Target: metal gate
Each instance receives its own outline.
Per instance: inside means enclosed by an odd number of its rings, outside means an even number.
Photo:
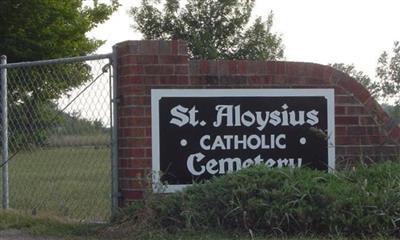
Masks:
[[[65,217],[82,221],[107,221],[116,205],[116,177],[116,158],[113,153],[116,146],[113,115],[114,110],[113,95],[114,87],[112,54],[60,59],[53,60],[7,64],[4,55],[0,66],[1,74],[1,99],[2,159],[0,166],[2,174],[1,183],[2,208],[10,208],[36,215],[49,215]]]

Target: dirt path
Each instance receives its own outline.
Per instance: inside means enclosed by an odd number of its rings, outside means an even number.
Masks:
[[[62,240],[59,238],[49,237],[33,236],[18,230],[2,230],[4,231],[0,231],[0,240]]]

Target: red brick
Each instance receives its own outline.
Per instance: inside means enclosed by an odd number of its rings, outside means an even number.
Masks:
[[[208,65],[209,65],[207,60],[202,60],[197,62],[198,72],[196,73],[201,74],[208,74]],[[197,74],[194,72],[192,73],[191,71],[192,74]]]
[[[335,127],[335,135],[338,136],[346,135],[346,128],[344,127]]]
[[[127,127],[150,126],[151,124],[151,118],[147,117],[142,117],[138,116],[140,117],[132,117],[120,118],[120,126],[123,127]]]
[[[285,62],[271,61],[266,61],[264,65],[265,69],[265,73],[271,75],[279,75],[286,74],[286,64]]]
[[[266,69],[265,64],[260,62],[261,61],[249,61],[247,67],[247,73],[251,75],[262,75],[266,73]]]
[[[155,55],[128,55],[118,59],[120,60],[119,63],[121,65],[126,65],[143,64],[156,64],[158,61],[158,57]]]
[[[119,87],[119,89],[125,85],[138,84],[143,84],[144,82],[144,78],[141,76],[128,76],[122,77],[120,76],[118,80],[119,80],[118,89]]]
[[[173,74],[174,72],[174,65],[145,65],[144,67],[144,71],[146,74],[155,75],[164,75]]]
[[[337,85],[333,85],[334,91],[335,91],[335,95],[343,95],[348,94],[348,91],[344,90],[341,86]]]
[[[140,74],[144,73],[143,66],[144,65],[125,65],[118,69],[118,75],[121,76],[132,75],[136,74]]]
[[[152,150],[150,147],[149,149],[145,149],[145,155],[146,157],[151,158],[152,156]]]
[[[365,125],[372,125],[376,124],[375,120],[371,117],[360,116],[360,124]]]
[[[334,69],[332,69],[332,73],[330,77],[330,82],[334,84],[336,84],[343,79],[348,78],[348,75],[338,70]],[[343,87],[342,85],[338,84],[339,85],[341,86],[339,87]]]
[[[318,65],[322,67],[320,68],[323,68],[323,77],[324,81],[328,82],[332,82],[330,81],[334,70],[332,67],[323,65]]]
[[[119,57],[120,59],[121,57],[122,56],[123,56],[129,53],[129,49],[128,44],[123,43],[119,43],[117,47],[117,54]]]
[[[335,139],[335,143],[338,145],[359,145],[360,143],[360,138],[356,136],[348,137],[350,136],[336,136]]]
[[[138,96],[128,95],[124,95],[121,100],[120,105],[120,107],[129,105],[130,106],[140,106],[149,105],[150,103],[150,97],[148,96]]]
[[[160,78],[160,84],[165,85],[169,85],[167,84],[174,85],[185,85],[189,84],[189,81],[188,76],[178,76],[174,75],[176,76],[164,76]]]
[[[344,116],[336,116],[335,119],[335,124],[340,125],[358,125],[359,123],[359,118],[355,116],[354,117]]]
[[[119,166],[121,169],[125,168],[129,168],[146,169],[150,169],[151,167],[151,159],[147,158],[119,158]]]
[[[287,62],[286,65],[286,74],[290,75],[301,76],[305,75],[306,69],[306,68],[305,64],[301,63],[293,62]]]
[[[169,41],[160,41],[159,44],[159,54],[162,55],[171,55],[172,53],[171,46],[171,42]]]
[[[149,138],[134,138],[122,139],[120,138],[118,142],[120,148],[124,148],[135,147],[135,148],[140,147],[151,147],[151,139]]]
[[[219,74],[218,65],[218,61],[216,60],[208,60],[208,70],[207,75],[211,76],[215,76]]]
[[[131,159],[125,158],[123,158],[119,157],[118,160],[118,167],[121,168],[130,168],[134,167],[132,165]]]
[[[119,138],[134,137],[143,137],[147,136],[146,133],[146,128],[136,127],[134,128],[119,128],[118,131],[118,136]]]
[[[132,159],[131,162],[134,167],[139,168],[149,168],[150,170],[152,163],[151,165],[152,161],[150,158],[145,158],[141,159],[137,158],[138,159]]]
[[[177,52],[178,50],[177,54],[179,55],[183,55],[187,56],[188,55],[188,51],[187,42],[182,40],[178,40],[178,47]]]
[[[384,137],[377,135],[379,136],[362,136],[360,139],[360,144],[363,145],[377,145],[377,144],[379,145],[383,143],[385,139],[384,138]]]
[[[144,107],[122,107],[124,108],[120,108],[120,115],[123,116],[144,116]]]
[[[358,155],[362,154],[362,150],[360,146],[356,146],[354,147],[346,147],[346,153],[344,154],[349,155],[355,155],[360,156]]]
[[[346,95],[335,95],[335,104],[343,104],[341,105],[346,104],[358,104],[352,96]]]
[[[152,136],[152,133],[151,128],[146,128],[145,131],[145,136],[150,137]]]
[[[149,94],[144,87],[136,85],[137,86],[132,86],[127,85],[129,86],[121,86],[119,89],[119,93],[121,94],[136,95],[140,95]]]
[[[221,76],[219,82],[219,84],[224,85],[247,85],[247,77],[245,76]]]
[[[307,73],[314,78],[319,79],[324,82],[329,83],[329,77],[331,73],[331,70],[325,66],[317,64],[310,64],[312,65],[306,64],[307,69]]]
[[[400,127],[397,126],[393,128],[389,133],[390,138],[391,138],[398,141],[400,140]]]
[[[248,68],[248,61],[244,60],[238,60],[237,63],[238,64],[237,67],[238,74],[247,74]]]
[[[157,64],[158,62],[158,56],[156,55],[138,55],[136,60],[137,62],[135,63],[140,64]]]
[[[381,134],[381,130],[380,132],[379,127],[375,126],[371,126],[369,127],[365,127],[366,131],[366,134],[369,135],[379,135]]]
[[[335,114],[338,115],[344,115],[345,113],[345,107],[341,106],[335,106]]]
[[[273,76],[269,75],[267,76],[249,76],[248,79],[248,83],[250,86],[253,85],[268,85],[273,83]]]
[[[342,146],[337,145],[335,148],[335,154],[338,156],[342,156],[346,154],[346,147],[345,147],[341,145]],[[340,159],[339,157],[338,160]]]
[[[350,135],[366,135],[366,129],[365,127],[355,126],[351,126],[347,127],[347,134]]]
[[[142,158],[145,157],[145,150],[142,148],[132,148],[130,149],[119,149],[119,157],[123,158],[132,157]]]
[[[238,70],[237,61],[229,61],[228,63],[229,71],[229,75],[234,75],[238,73]]]
[[[229,76],[230,74],[229,68],[229,64],[228,61],[220,60],[218,62],[217,60],[218,75],[221,76]]]
[[[145,180],[131,179],[123,179],[121,180],[120,181],[120,186],[121,190],[135,190],[144,189],[148,187],[149,186],[149,182]]]
[[[178,53],[178,42],[177,40],[173,40],[172,42],[171,40],[171,53],[175,55],[179,54]]]
[[[201,76],[193,77],[194,76],[190,77],[190,84],[193,85],[214,85],[218,84],[219,81],[217,76]]]
[[[317,78],[313,77],[308,79],[311,79],[309,80],[310,84],[318,85],[322,88],[325,88],[329,82],[326,82],[326,79],[322,78]]]
[[[150,117],[151,117],[152,112],[151,111],[151,107],[149,106],[147,107],[145,107],[145,116]]]
[[[361,103],[365,103],[370,97],[370,93],[359,83],[354,79],[349,77],[348,77],[339,81],[338,84],[340,85],[345,89],[354,94],[354,95]]]
[[[184,64],[188,62],[188,60],[187,56],[169,55],[159,55],[158,58],[158,63],[161,64]]]
[[[347,106],[346,109],[346,113],[349,115],[359,115],[366,114],[366,112],[364,106]]]
[[[375,120],[379,123],[381,124],[386,122],[390,119],[388,115],[380,106],[374,99],[370,98],[365,104],[365,106],[369,113],[370,113],[373,115],[375,115]]]
[[[138,55],[154,55],[159,53],[159,42],[161,41],[155,40],[148,40],[144,41],[138,41],[138,49],[137,51]]]
[[[138,199],[142,199],[144,195],[144,191],[132,190],[124,190],[120,192],[123,197],[124,201],[134,200]]]
[[[148,168],[122,168],[118,170],[119,176],[119,178],[144,178],[149,175],[149,173],[152,171]]]
[[[174,73],[180,75],[187,75],[188,73],[188,66],[187,64],[183,64],[181,65],[175,65],[175,69]]]

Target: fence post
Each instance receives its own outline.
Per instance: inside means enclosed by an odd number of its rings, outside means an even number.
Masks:
[[[117,50],[114,45],[111,61],[112,61],[112,75],[110,97],[111,122],[111,175],[112,180],[111,189],[111,206],[112,214],[113,216],[118,208],[119,193],[118,186],[118,147],[117,124],[117,109],[118,105],[117,86]]]
[[[7,57],[3,55],[1,57],[1,64],[3,66],[0,70],[1,70],[1,108],[2,118],[1,125],[2,133],[1,131],[2,149],[2,161],[1,165],[2,171],[3,184],[2,189],[3,187],[2,205],[3,209],[9,209],[9,193],[8,170],[8,121],[7,110],[8,112],[7,103],[7,69],[4,65],[8,64],[7,63]]]

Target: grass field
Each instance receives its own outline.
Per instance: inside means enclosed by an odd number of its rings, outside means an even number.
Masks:
[[[37,149],[31,152],[23,152],[19,153],[9,162],[10,207],[34,215],[48,215],[64,217],[78,220],[93,221],[103,221],[108,219],[110,215],[110,190],[111,186],[110,167],[110,152],[108,148],[102,148],[98,149],[90,148],[65,148]]]

